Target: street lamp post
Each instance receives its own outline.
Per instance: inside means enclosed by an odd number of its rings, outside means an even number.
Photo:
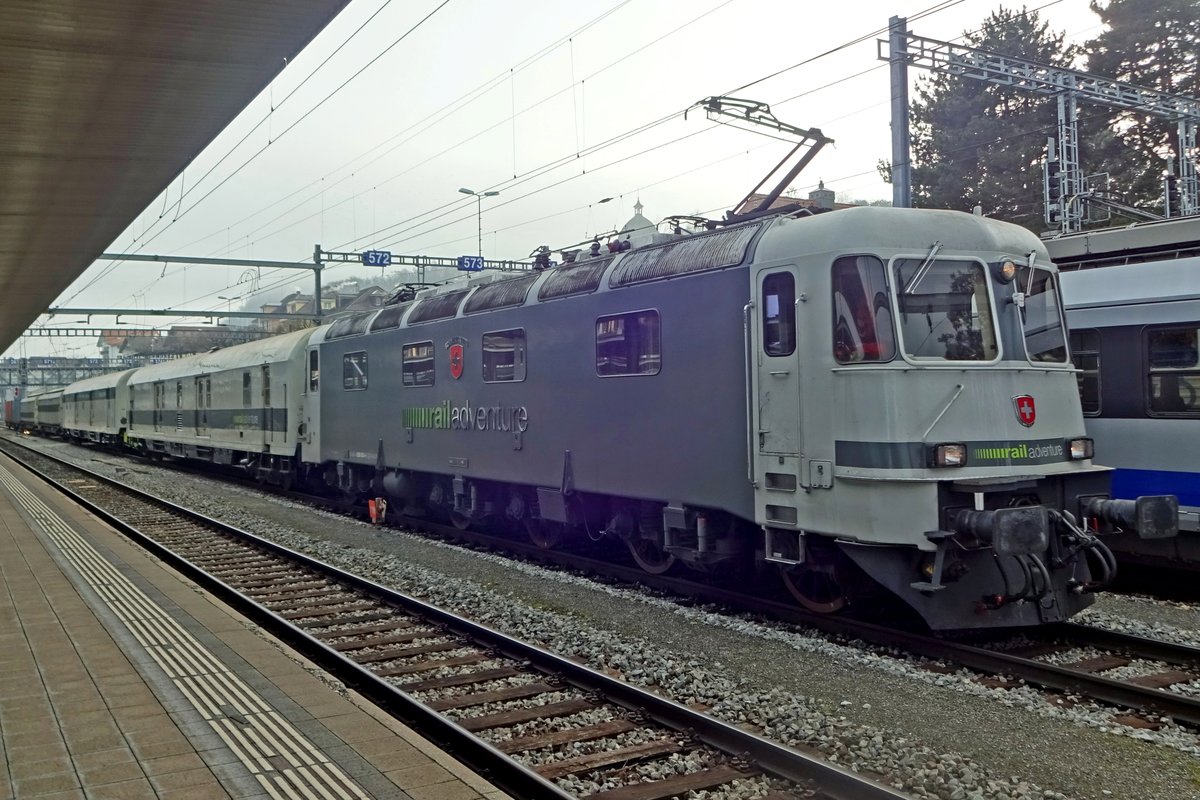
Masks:
[[[244,296],[240,295],[235,296],[218,296],[218,299],[222,299],[227,301],[227,315],[231,310],[231,305],[233,301],[241,299]],[[230,324],[228,316],[226,319],[226,325]]]
[[[481,214],[481,208],[482,198],[498,196],[500,192],[494,191],[477,192],[467,188],[461,188],[457,191],[464,194],[475,196],[477,200],[477,215],[478,235],[477,248],[479,257],[482,258],[482,237]]]

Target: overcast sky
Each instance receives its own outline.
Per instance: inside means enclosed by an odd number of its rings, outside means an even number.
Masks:
[[[869,0],[822,4],[783,0],[447,0],[354,0],[111,246],[109,251],[282,260],[311,260],[314,243],[328,250],[388,249],[396,253],[456,256],[476,251],[476,199],[458,193],[460,187],[501,193],[481,202],[484,256],[522,260],[541,243],[560,248],[623,225],[639,197],[654,222],[672,214],[719,215],[742,198],[791,147],[782,141],[707,120],[701,110],[683,111],[706,96],[726,94],[767,102],[781,121],[819,129],[834,140],[793,184],[803,197],[822,180],[842,198],[891,199],[873,165],[890,154],[888,69],[875,55],[891,15],[908,16],[914,34],[952,40],[977,27],[996,6],[994,0]],[[96,263],[59,298],[57,305],[80,307],[239,309],[250,292],[252,281],[277,298],[296,287],[311,292],[310,272],[262,270],[251,277],[244,269]],[[1029,4],[1073,41],[1094,37],[1101,29],[1086,0]],[[91,339],[23,339],[4,354],[66,355],[96,356]],[[123,316],[121,324],[156,328],[197,321]],[[381,272],[348,266],[326,270],[326,281]],[[92,326],[111,326],[112,318],[93,317]],[[75,318],[56,317],[53,326],[74,324]]]

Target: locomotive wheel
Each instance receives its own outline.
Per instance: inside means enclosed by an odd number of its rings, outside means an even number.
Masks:
[[[781,575],[788,590],[801,606],[815,613],[824,614],[832,614],[842,610],[847,605],[848,599],[842,577],[834,564],[806,564],[801,566],[781,568]]]
[[[637,564],[648,574],[659,575],[668,571],[676,563],[676,557],[664,550],[658,538],[648,538],[644,536],[636,536],[628,540],[628,546],[631,554]]]
[[[470,516],[454,511],[449,511],[449,519],[455,528],[462,531],[469,529],[473,521]]]
[[[527,533],[533,544],[542,549],[549,550],[557,548],[561,542],[564,527],[561,523],[527,517],[524,522]]]

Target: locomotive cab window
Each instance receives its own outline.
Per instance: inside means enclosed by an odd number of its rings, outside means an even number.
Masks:
[[[1093,329],[1082,329],[1070,331],[1070,347],[1074,366],[1078,370],[1076,374],[1082,410],[1085,415],[1099,415],[1101,409],[1100,398],[1100,331]]]
[[[1025,344],[1029,361],[1037,363],[1066,363],[1067,357],[1065,330],[1059,292],[1055,275],[1048,270],[1034,267],[1031,280],[1029,268],[1020,268],[1013,283],[1016,290],[1024,293],[1024,300],[1021,312]]]
[[[1148,375],[1148,411],[1152,415],[1200,417],[1200,325],[1192,324],[1153,328],[1146,331]]]
[[[875,256],[851,256],[837,259],[834,263],[832,277],[833,303],[833,350],[838,363],[879,362],[892,360],[896,353],[895,332],[884,264]]]
[[[343,388],[348,391],[355,390],[367,390],[368,370],[367,352],[363,351],[358,351],[343,355]]]
[[[435,368],[433,342],[422,342],[404,345],[402,349],[402,381],[404,386],[430,386],[434,385]]]
[[[764,352],[770,356],[786,356],[794,353],[796,345],[795,289],[793,275],[789,272],[779,272],[768,275],[763,279],[762,290],[762,339]]]
[[[516,382],[525,380],[526,362],[526,346],[525,331],[521,329],[484,333],[482,341],[482,360],[483,380],[488,383],[497,382]]]
[[[309,351],[309,390],[313,392],[317,391],[319,387],[319,351],[315,349]]]
[[[953,361],[993,361],[999,356],[999,350],[988,290],[989,282],[982,264],[976,261],[909,257],[895,259],[893,266],[896,287],[901,345],[905,354],[913,360],[930,362]]]
[[[661,334],[659,312],[650,310],[598,318],[596,325],[596,374],[602,377],[658,374],[661,367]]]

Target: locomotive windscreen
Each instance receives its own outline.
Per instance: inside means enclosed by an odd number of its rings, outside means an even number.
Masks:
[[[991,361],[999,355],[988,290],[989,282],[982,264],[976,261],[940,259],[928,264],[920,258],[896,259],[894,267],[898,290],[901,341],[906,353],[914,359],[960,361]]]

